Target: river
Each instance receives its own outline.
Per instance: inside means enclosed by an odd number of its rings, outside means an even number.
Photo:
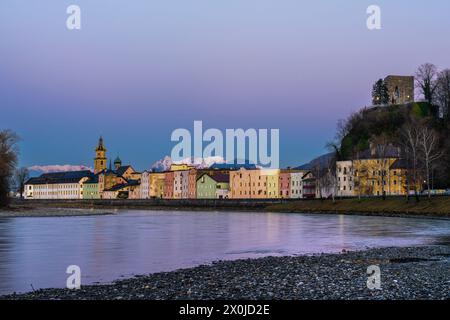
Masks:
[[[65,271],[69,265],[78,265],[81,269],[82,284],[102,283],[126,277],[199,265],[217,260],[260,257],[270,255],[296,255],[391,246],[411,246],[432,244],[448,238],[450,231],[450,220],[362,216],[314,214],[170,211],[119,210],[114,215],[67,217],[0,218],[0,294],[30,291],[34,288],[64,287],[68,276]]]

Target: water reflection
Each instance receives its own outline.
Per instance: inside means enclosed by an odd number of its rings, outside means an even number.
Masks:
[[[324,252],[338,252],[344,249],[351,250],[369,247],[414,245],[427,244],[449,236],[450,220],[406,219],[402,218],[326,215],[309,215],[266,213],[246,213],[202,212],[124,211],[112,216],[33,218],[0,218],[0,294],[31,290],[31,285],[35,288],[65,286],[66,276],[65,271],[68,265],[80,265],[82,272],[82,283],[105,282],[124,276],[170,270],[210,262],[214,260],[277,255],[306,254]]]

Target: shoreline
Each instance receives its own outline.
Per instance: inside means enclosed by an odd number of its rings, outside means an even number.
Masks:
[[[122,300],[132,299],[173,300],[181,299],[192,300],[236,299],[263,300],[279,299],[296,300],[311,299],[316,300],[331,299],[346,300],[423,299],[450,299],[448,287],[450,283],[450,245],[429,245],[428,246],[379,248],[330,254],[322,254],[275,257],[271,256],[261,258],[217,261],[207,265],[200,265],[196,267],[136,276],[128,279],[120,279],[108,284],[98,284],[83,286],[78,290],[59,289],[55,288],[37,290],[32,292],[0,296],[0,300],[17,299],[70,299],[105,300],[109,299]],[[378,265],[381,271],[381,290],[371,290],[367,288],[367,268],[371,265]]]
[[[246,200],[228,199],[224,200],[214,199],[204,200],[198,199],[194,200],[184,199],[173,200],[165,199],[131,200],[17,200],[13,201],[9,209],[0,209],[0,217],[5,216],[38,216],[31,211],[41,212],[43,216],[56,216],[57,214],[47,214],[45,210],[60,210],[60,216],[72,216],[76,210],[85,212],[77,215],[93,215],[112,214],[112,210],[163,210],[186,211],[227,211],[260,212],[308,214],[336,214],[366,216],[405,217],[406,218],[450,219],[450,197],[435,197],[430,201],[424,198],[419,202],[412,200],[408,202],[403,198],[390,198],[383,200],[379,198],[355,199],[339,199],[334,202],[330,200],[290,200],[280,199],[276,200],[254,199]]]
[[[74,208],[45,207],[32,207],[14,206],[12,207],[4,208],[0,209],[0,218],[17,218],[40,217],[69,217],[90,216],[111,215],[115,213],[108,211],[102,209],[96,209]]]

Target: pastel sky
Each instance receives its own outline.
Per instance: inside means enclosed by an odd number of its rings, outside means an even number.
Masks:
[[[1,0],[0,8],[0,128],[11,128],[21,136],[21,165],[76,164],[92,166],[93,151],[99,135],[103,134],[110,158],[119,154],[124,162],[134,164],[137,169],[145,169],[171,151],[170,133],[177,128],[192,129],[194,120],[202,120],[205,128],[280,128],[280,161],[282,166],[299,165],[325,152],[324,144],[333,138],[337,121],[370,102],[370,92],[373,81],[389,74],[413,75],[418,65],[431,61],[441,68],[450,67],[450,2],[446,0],[421,1],[391,0],[302,1],[298,0],[43,0]],[[372,4],[380,5],[382,12],[382,30],[370,32],[366,26],[366,8]],[[69,31],[66,27],[66,9],[71,3],[81,6],[82,30]]]

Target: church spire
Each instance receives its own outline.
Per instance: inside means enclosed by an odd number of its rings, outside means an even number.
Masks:
[[[94,160],[94,173],[98,173],[106,169],[107,162],[106,153],[106,149],[104,145],[102,136],[100,136],[98,143],[98,145],[95,150],[96,156]]]

